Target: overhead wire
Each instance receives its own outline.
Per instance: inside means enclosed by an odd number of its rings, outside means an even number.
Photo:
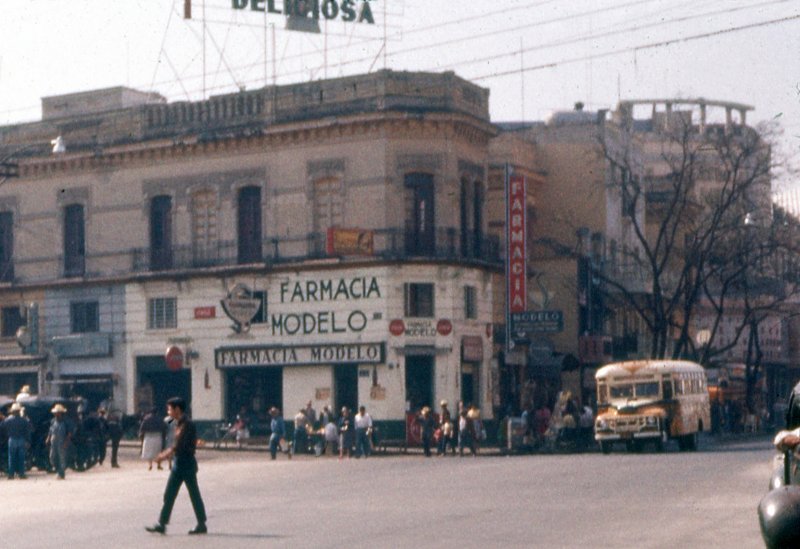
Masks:
[[[686,40],[693,40],[782,22],[797,18],[790,17],[702,34],[691,37],[677,38],[654,43],[628,47],[591,55],[553,61],[549,63],[530,66],[521,66],[513,70],[503,71],[478,76],[472,79],[483,80],[495,76],[500,77],[511,74],[556,67],[561,65],[590,60],[667,45]],[[691,18],[703,17],[763,7],[767,5],[786,2],[790,0],[773,0],[745,6],[741,6],[698,15],[685,16],[675,19],[663,19],[658,22],[640,26],[639,28],[651,28],[673,24],[677,21],[685,21]],[[638,0],[596,10],[530,23],[516,28],[530,28],[550,23],[577,19],[589,15],[650,3],[657,0]],[[388,55],[394,58],[406,53],[454,43],[453,39],[401,50],[394,50]],[[155,81],[155,73],[151,85],[152,90],[157,85],[171,84],[179,81],[184,93],[188,93],[182,82],[200,77],[193,75],[180,75],[176,72],[176,79]],[[573,38],[525,48],[525,53],[548,47],[554,47],[589,39],[585,37],[575,37]],[[503,30],[469,36],[456,40],[461,43],[483,37],[496,35],[507,30]],[[502,54],[481,58],[480,62],[502,59],[504,57],[519,55],[520,49]],[[236,70],[244,70],[255,63],[238,66],[226,66],[227,71],[230,75]],[[634,28],[630,27],[624,30],[605,32],[604,37],[612,36],[616,33],[633,32]],[[460,66],[466,64],[473,64],[480,61],[466,60],[453,63],[445,66]],[[238,82],[234,81],[240,89],[246,85],[260,80],[243,80]],[[333,63],[332,67],[341,70],[352,61]],[[282,64],[303,54],[284,55],[281,60]],[[307,69],[282,74],[284,78],[298,74],[305,74]],[[231,87],[224,84],[212,87],[217,91]],[[529,8],[533,5],[549,4],[549,0],[544,2],[537,2],[523,6]],[[472,16],[461,19],[464,21],[473,20],[478,17]],[[373,60],[373,56],[361,60],[365,62]],[[12,111],[19,112],[28,108],[17,108]],[[173,15],[171,11],[168,27]],[[0,112],[11,112],[11,110],[5,110]],[[416,30],[412,28],[408,33]],[[166,31],[162,46],[166,38]],[[171,65],[171,60],[167,61]]]
[[[792,16],[755,23],[709,32],[651,43],[634,46],[591,55],[567,59],[563,59],[558,61],[511,70],[497,72],[479,76],[471,76],[470,80],[474,81],[484,80],[490,78],[518,74],[521,70],[525,72],[557,67],[562,65],[614,56],[621,54],[662,47],[682,42],[687,42],[747,30],[800,19],[800,14]]]
[[[620,49],[607,52],[552,62],[534,66],[535,70],[547,68],[554,68],[563,64],[570,64],[581,61],[587,61],[624,53],[634,52],[666,44],[659,42],[654,45],[647,44]],[[638,28],[652,28],[656,26],[668,26],[679,20],[683,22],[690,19],[735,12],[747,9],[761,8],[767,5],[787,2],[792,0],[768,0],[768,1],[743,7],[742,6],[674,19],[669,19],[648,25],[642,25]],[[577,37],[572,39],[559,41],[555,46],[551,44],[528,47],[523,51],[531,52],[550,47],[583,41],[590,39],[586,37]],[[483,62],[503,59],[519,55],[520,50],[516,49],[502,54],[482,58]],[[520,67],[496,74],[498,75],[519,74],[525,71],[525,67]],[[284,79],[292,76],[305,74],[306,69],[283,72]],[[605,37],[623,33],[627,34],[633,32],[634,28],[627,28],[622,30],[605,33]],[[393,57],[409,51],[414,51],[423,47],[416,47],[400,51],[396,50],[389,55]],[[640,0],[636,2],[630,2],[623,5],[650,3],[654,0]],[[353,63],[348,61],[333,65],[340,68]],[[361,63],[371,61],[375,58],[371,56],[360,59]],[[745,25],[737,30],[742,30],[762,25]],[[448,67],[464,64],[470,64],[470,62],[457,62],[459,63],[444,65]],[[424,46],[425,49],[440,45],[442,42]],[[667,44],[682,40],[678,38],[673,40],[665,41]],[[712,36],[715,34],[703,33],[700,37]],[[480,79],[486,79],[492,75],[480,76]],[[580,17],[585,14],[578,14],[573,17]],[[500,31],[495,31],[491,34],[495,34]],[[562,20],[563,16],[556,19]],[[782,21],[786,18],[775,21]]]

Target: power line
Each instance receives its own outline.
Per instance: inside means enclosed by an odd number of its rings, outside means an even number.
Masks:
[[[404,54],[484,38],[505,34],[516,31],[529,29],[552,23],[562,23],[570,20],[650,3],[661,0],[637,0],[612,7],[558,17],[506,29],[496,30],[463,38],[452,39],[389,52],[390,57],[395,58]],[[692,15],[624,29],[601,34],[558,41],[548,44],[526,48],[522,53],[526,53],[548,48],[584,41],[600,37],[607,37],[649,28],[663,26],[698,18],[725,14],[745,10],[763,7],[767,5],[784,3],[791,0],[771,0],[761,3]],[[519,55],[521,50],[517,49],[503,54],[485,57],[477,61],[456,62],[445,66],[452,67],[496,60]],[[337,68],[373,61],[373,55],[362,57],[336,63],[332,67]],[[305,74],[307,69],[303,69],[287,72],[281,75],[285,78]],[[251,68],[251,64],[236,66],[237,71]],[[302,53],[292,56],[288,56],[286,60],[304,57]],[[588,57],[580,60],[591,60],[595,57]],[[470,17],[462,19],[465,21],[475,19]],[[171,83],[171,81],[165,81],[161,83]],[[190,76],[186,78],[199,78]],[[339,47],[333,50],[338,51]],[[544,4],[549,2],[539,2]]]
[[[695,19],[725,14],[743,10],[763,7],[768,5],[784,3],[792,0],[769,0],[758,4],[685,16],[665,21],[660,21],[647,24],[623,28],[617,28],[613,30],[580,37],[558,40],[507,53],[452,63],[444,66],[453,67],[481,63],[497,60],[506,57],[515,56],[521,53],[526,53],[593,40],[612,37],[621,34],[627,34],[647,29],[681,23]]]
[[[505,76],[544,69],[557,67],[562,65],[614,56],[622,54],[672,45],[677,43],[686,42],[747,30],[800,19],[800,14],[783,18],[745,25],[694,35],[620,49],[607,52],[563,60],[511,70],[494,73],[468,78],[472,81],[483,80],[490,78]]]

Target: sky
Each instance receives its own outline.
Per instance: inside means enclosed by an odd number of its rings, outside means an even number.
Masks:
[[[753,105],[747,123],[776,123],[782,132],[775,155],[783,163],[800,166],[800,0],[502,0],[474,0],[450,2],[439,0],[354,0],[358,12],[366,1],[375,24],[343,21],[341,16],[320,23],[319,35],[286,30],[285,16],[251,10],[251,0],[192,0],[192,19],[183,19],[184,0],[4,0],[0,26],[0,125],[39,120],[42,97],[122,85],[159,92],[171,101],[193,100],[238,90],[365,73],[385,68],[412,71],[451,71],[490,90],[490,113],[493,121],[543,120],[554,111],[569,110],[580,100],[590,110],[613,108],[620,99],[706,98]],[[776,179],[775,190],[800,188],[800,178],[784,172]],[[284,0],[274,0],[275,9],[282,9]],[[233,3],[247,4],[246,9],[234,9]],[[340,6],[344,0],[326,0]]]

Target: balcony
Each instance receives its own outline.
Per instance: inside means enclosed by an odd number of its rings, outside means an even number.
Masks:
[[[263,263],[273,265],[289,264],[335,257],[326,253],[326,233],[311,233],[301,237],[268,238],[261,242],[261,256],[251,248],[243,255],[236,242],[229,241],[220,242],[212,246],[177,246],[151,254],[151,249],[136,249],[132,251],[132,272],[138,273],[162,272],[201,269]],[[499,240],[491,235],[471,235],[468,242],[460,243],[458,236],[459,232],[453,228],[444,228],[420,238],[404,229],[382,229],[374,231],[373,254],[357,257],[364,261],[387,261],[430,260],[464,262],[493,267],[502,266]],[[162,259],[169,257],[169,262]]]

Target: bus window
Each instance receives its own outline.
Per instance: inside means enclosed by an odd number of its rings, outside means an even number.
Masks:
[[[662,379],[662,390],[664,400],[669,400],[673,398],[672,381],[669,379]]]
[[[613,398],[629,398],[633,397],[633,385],[628,384],[626,385],[611,386],[610,391],[610,396]]]
[[[598,404],[604,404],[608,402],[608,387],[604,384],[600,384],[598,387]]]
[[[653,382],[643,383],[637,383],[635,387],[636,398],[653,397],[657,397],[659,394],[659,386],[657,381]]]

